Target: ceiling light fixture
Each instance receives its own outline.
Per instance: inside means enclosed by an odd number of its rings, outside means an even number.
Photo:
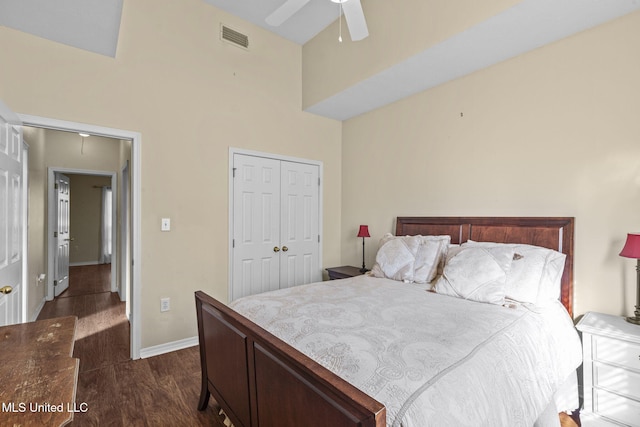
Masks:
[[[84,153],[84,148],[85,138],[89,137],[90,135],[90,134],[82,132],[80,132],[78,133],[82,140],[81,145],[81,149],[80,151],[82,156]]]

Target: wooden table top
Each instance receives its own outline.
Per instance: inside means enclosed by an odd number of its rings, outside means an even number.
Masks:
[[[79,364],[79,360],[72,357],[77,318],[72,316],[0,327],[0,376],[2,380],[0,390],[0,425],[21,426],[54,426],[63,425],[71,421],[76,408],[75,399]]]

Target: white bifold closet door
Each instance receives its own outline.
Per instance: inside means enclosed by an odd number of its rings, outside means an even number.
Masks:
[[[318,281],[322,279],[319,263],[319,188],[319,165],[235,153],[233,157],[233,223],[231,301],[244,296]]]

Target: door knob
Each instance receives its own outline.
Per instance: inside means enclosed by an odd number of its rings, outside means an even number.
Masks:
[[[278,252],[280,251],[280,248],[276,246],[276,247],[273,248],[273,251],[277,253]]]
[[[282,249],[285,253],[286,252],[288,251],[288,247],[287,246],[283,246]]]
[[[7,294],[11,293],[13,289],[11,286],[5,286],[1,288],[0,289],[0,293]]]

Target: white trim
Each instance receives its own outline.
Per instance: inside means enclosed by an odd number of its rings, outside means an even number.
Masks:
[[[22,175],[22,254],[22,289],[20,305],[21,314],[20,322],[25,324],[28,320],[28,300],[29,290],[28,247],[28,236],[29,182],[28,166],[29,158],[29,146],[22,138],[22,168],[23,166]]]
[[[22,114],[17,114],[24,125],[52,129],[75,132],[81,131],[96,135],[132,141],[131,148],[131,177],[130,181],[132,190],[131,222],[131,236],[133,243],[131,282],[131,316],[130,321],[131,341],[130,346],[132,359],[140,359],[141,336],[142,332],[141,307],[142,282],[140,264],[142,247],[141,240],[141,155],[142,151],[141,144],[141,133],[87,124]]]
[[[180,340],[144,348],[140,350],[140,358],[147,358],[168,353],[199,345],[199,340],[198,335],[194,337],[186,338]]]
[[[129,233],[129,216],[130,206],[129,197],[130,193],[129,189],[130,173],[130,168],[129,161],[126,160],[120,171],[121,186],[120,199],[116,202],[120,207],[120,238],[118,251],[120,262],[120,275],[119,280],[118,293],[120,300],[126,302],[126,307],[125,312],[128,320],[130,317],[130,310],[128,294],[129,294],[129,285],[128,274],[130,273],[128,264],[129,254],[129,249],[127,245],[127,237]]]
[[[36,308],[29,321],[34,322],[32,321],[36,321],[40,313],[46,302],[46,298],[42,297],[41,301],[37,308]]]
[[[100,263],[97,259],[96,261],[74,262],[69,264],[70,267],[82,266],[99,265],[100,265]]]
[[[318,160],[313,160],[256,151],[242,149],[233,147],[229,147],[229,159],[228,178],[229,184],[228,199],[228,216],[229,220],[228,227],[228,257],[229,261],[228,270],[228,295],[227,299],[230,300],[232,294],[233,274],[233,233],[234,225],[233,221],[234,217],[233,207],[234,203],[234,197],[233,162],[235,154],[245,155],[306,164],[318,166],[319,187],[318,200],[318,232],[319,236],[318,259],[318,267],[321,271],[322,278],[323,228],[323,187],[324,183],[323,170],[323,162]]]

